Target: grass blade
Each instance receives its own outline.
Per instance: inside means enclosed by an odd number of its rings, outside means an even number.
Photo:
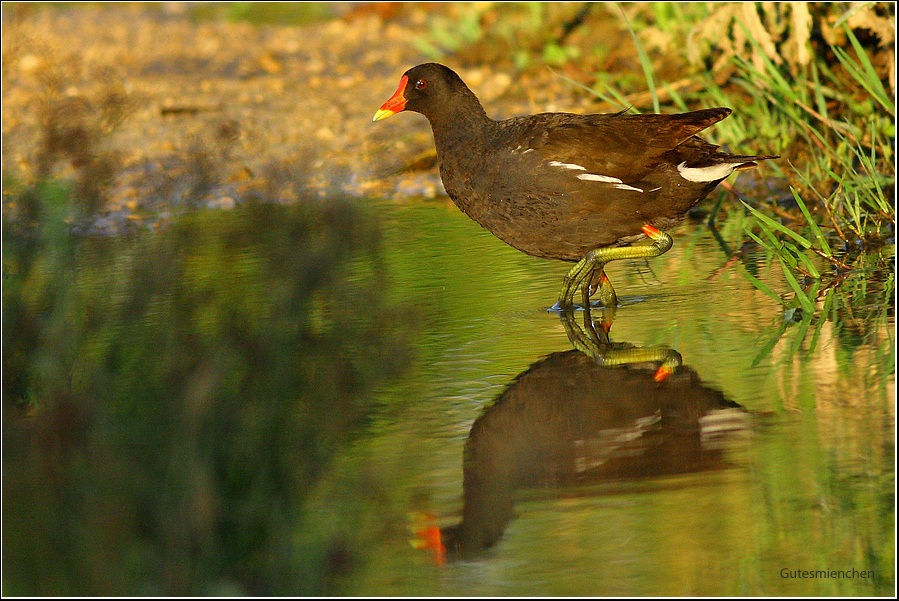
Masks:
[[[758,354],[753,359],[749,367],[755,367],[764,359],[769,355],[782,337],[789,325],[785,320],[779,327],[775,335],[766,342],[761,348]]]
[[[807,208],[799,195],[794,188],[790,185],[790,191],[801,212],[803,213],[814,236],[819,245],[828,257],[832,256],[832,252],[821,230],[816,222],[812,218]]]
[[[884,88],[881,80],[861,44],[848,26],[844,26],[844,30],[858,57],[858,63],[853,62],[846,52],[836,47],[832,47],[834,51],[841,50],[846,60],[837,53],[836,54],[841,63],[852,73],[856,79],[891,115],[895,115],[895,106]],[[847,62],[852,62],[851,68]]]
[[[780,232],[797,242],[801,246],[809,250],[813,245],[807,239],[780,223],[758,211],[745,202],[741,201],[748,210],[761,222],[765,224],[772,229]]]
[[[816,325],[807,352],[810,356],[816,347],[823,325],[826,321],[833,304],[834,294],[834,289],[832,288],[827,291],[825,301],[821,313],[821,318]]]
[[[744,276],[750,281],[755,288],[767,295],[782,305],[784,305],[784,300],[769,287],[760,280],[744,269],[743,272]]]
[[[778,257],[780,261],[784,275],[788,283],[793,290],[804,311],[809,314],[814,314],[814,305],[807,295],[802,289],[798,282],[791,272],[782,258]]]
[[[656,114],[660,113],[660,104],[654,81],[654,72],[652,64],[642,45],[632,29],[630,22],[620,5],[616,4],[626,24],[637,50],[647,87],[651,95],[653,103],[653,110]]]

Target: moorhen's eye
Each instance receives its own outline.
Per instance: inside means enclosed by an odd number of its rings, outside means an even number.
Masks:
[[[421,80],[417,80],[415,84],[415,88],[419,90],[423,89],[427,87],[427,82],[428,81],[424,80],[419,79]]]

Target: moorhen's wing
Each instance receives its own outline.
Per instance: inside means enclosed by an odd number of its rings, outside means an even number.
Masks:
[[[547,113],[526,117],[511,119],[503,123],[511,138],[525,150],[532,149],[548,162],[577,172],[583,181],[601,181],[604,177],[621,181],[612,183],[634,184],[657,169],[664,156],[705,129],[729,115],[730,109],[716,108],[675,115],[634,115],[612,114],[578,115],[563,113]],[[707,152],[711,152],[718,147],[695,138],[695,142]],[[586,179],[588,175],[598,179]]]

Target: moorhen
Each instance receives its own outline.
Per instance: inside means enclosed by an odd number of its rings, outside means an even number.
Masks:
[[[412,67],[403,75],[395,93],[375,112],[374,122],[408,109],[425,115],[432,127],[443,184],[449,196],[464,213],[508,244],[532,256],[578,262],[566,276],[556,308],[571,309],[575,292],[580,288],[585,308],[596,289],[604,306],[616,306],[616,294],[604,271],[605,264],[613,260],[661,255],[671,247],[672,239],[662,231],[682,220],[686,212],[735,170],[756,167],[756,161],[779,157],[730,155],[695,135],[731,114],[731,108],[714,108],[673,115],[589,114],[545,113],[496,121],[489,118],[476,96],[452,69],[432,62]],[[629,246],[645,237],[651,238],[652,245]]]

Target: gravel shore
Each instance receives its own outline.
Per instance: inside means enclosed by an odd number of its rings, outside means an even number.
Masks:
[[[352,11],[342,17],[301,27],[258,26],[229,22],[193,22],[183,11],[157,6],[114,5],[81,7],[75,10],[3,10],[3,167],[5,175],[26,182],[41,175],[84,180],[98,190],[102,203],[92,229],[113,234],[135,224],[151,226],[184,208],[202,206],[228,208],[252,199],[292,202],[326,196],[436,197],[442,195],[428,123],[419,115],[403,115],[372,124],[373,112],[392,94],[404,70],[428,59],[414,48],[415,31],[424,25],[425,14],[411,9],[389,20],[376,13]],[[524,82],[501,70],[462,67],[447,59],[477,93],[490,114],[496,118],[548,110],[589,111],[591,100],[546,69]]]

